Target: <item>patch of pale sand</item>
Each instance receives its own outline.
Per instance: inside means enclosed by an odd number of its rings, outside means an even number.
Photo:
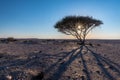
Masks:
[[[28,58],[28,56],[24,55],[25,56],[20,56],[15,59],[27,60]]]
[[[35,76],[39,73],[43,71],[41,68],[38,68],[34,69],[25,69],[24,71],[28,74],[33,75],[31,76]]]

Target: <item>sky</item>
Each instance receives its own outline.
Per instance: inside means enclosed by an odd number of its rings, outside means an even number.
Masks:
[[[89,35],[86,37],[89,39],[120,39],[120,9],[119,4],[120,6],[120,0],[0,0],[0,38],[14,37],[17,38],[31,38],[50,39],[71,39],[74,37],[67,35],[63,34],[57,31],[58,30],[54,28],[55,23],[63,18],[63,17],[68,16],[74,15],[79,16],[92,16],[93,18],[101,20],[104,24],[99,27],[98,27],[91,31]]]

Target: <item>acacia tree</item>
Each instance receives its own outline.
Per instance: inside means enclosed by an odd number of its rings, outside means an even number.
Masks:
[[[91,30],[100,25],[103,24],[102,21],[98,20],[88,16],[68,16],[66,17],[65,17],[61,20],[56,23],[54,27],[58,29],[58,31],[63,33],[67,35],[71,35],[78,39],[79,40],[81,45],[84,45],[85,43],[85,41],[86,37]]]

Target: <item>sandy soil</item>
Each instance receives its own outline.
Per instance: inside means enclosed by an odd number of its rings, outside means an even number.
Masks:
[[[36,80],[120,80],[120,40],[89,40],[88,42],[92,43],[94,45],[79,46],[76,44],[78,43],[73,40],[46,40],[28,39],[22,39],[12,42],[0,42],[0,80],[8,80],[8,78],[12,80],[35,80],[36,77]]]

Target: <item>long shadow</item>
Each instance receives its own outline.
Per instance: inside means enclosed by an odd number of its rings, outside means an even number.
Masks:
[[[86,46],[85,45],[86,49],[88,49],[95,58],[99,67],[106,77],[110,80],[116,80],[112,74],[106,69],[103,63],[106,63],[109,67],[109,69],[110,67],[112,71],[116,71],[120,76],[120,66],[116,63],[104,57],[99,54],[98,54],[91,50]]]
[[[98,54],[95,55],[98,57],[104,62],[111,67],[109,68],[112,69],[114,71],[118,72],[119,76],[120,74],[120,66],[112,61]]]
[[[62,65],[63,62],[62,61],[68,57],[73,55],[79,48],[75,48],[77,49],[74,49],[66,54],[56,62],[52,64],[49,68],[44,71],[45,73],[46,74],[53,70],[57,65],[61,63]],[[57,57],[59,57],[57,56],[61,54],[59,54],[57,55],[53,55]],[[62,54],[64,54],[63,52]],[[49,79],[51,79],[50,77]]]
[[[101,56],[101,55],[97,54],[105,62],[109,65],[113,66],[115,69],[116,67],[120,69],[120,65],[110,60],[110,59],[105,58],[105,57]],[[117,71],[119,71],[120,74],[120,70],[117,69]],[[112,64],[114,64],[112,65]],[[115,66],[117,66],[115,67]],[[110,64],[111,63],[111,64]],[[114,66],[113,65],[114,65]]]
[[[52,76],[49,77],[49,79],[59,80],[64,72],[66,71],[68,66],[78,57],[79,53],[81,53],[83,46],[81,46],[80,49],[80,51],[75,54],[76,50],[77,51],[76,49],[74,53],[72,53],[72,54],[69,58],[69,60],[65,62],[58,66],[58,69],[54,72]]]
[[[85,80],[91,80],[89,70],[88,72],[88,68],[85,60],[81,51],[80,56],[80,57],[82,61],[83,67],[84,69],[83,70],[86,75],[86,77],[87,79]],[[85,53],[88,53],[88,51],[87,49]]]
[[[83,71],[85,73],[86,77],[86,79],[84,78],[81,79],[84,80],[91,80],[91,78],[88,66],[85,60],[85,56],[84,58],[85,55],[83,53],[85,52],[82,52],[83,48],[86,49],[86,53],[92,55],[95,59],[96,63],[97,61],[97,65],[100,69],[102,73],[103,72],[106,78],[110,80],[116,80],[115,76],[111,74],[112,73],[108,71],[110,70],[119,74],[120,76],[120,65],[119,65],[116,63],[104,57],[99,54],[96,53],[90,49],[86,46],[80,46],[80,48],[75,49],[68,53],[64,54],[64,53],[53,55],[51,56],[61,57],[59,60],[54,63],[44,71],[46,72],[44,73],[49,74],[49,73],[52,74],[45,80],[51,80],[51,79],[55,80],[59,80],[62,76],[64,72],[68,69],[68,66],[70,66],[72,62],[79,58],[80,59],[81,59],[83,67],[84,68]],[[109,67],[110,69],[108,70],[105,66],[105,64],[111,67]],[[49,72],[52,71],[54,73],[51,73]],[[68,60],[63,60],[66,59]],[[53,71],[54,70],[56,71]]]
[[[51,72],[52,68],[53,70],[54,68],[57,64],[60,64],[58,63],[67,57],[69,57],[69,59],[65,62],[59,65],[57,69],[52,75],[52,76],[49,77],[48,80],[50,79],[59,80],[65,71],[67,70],[68,66],[70,66],[71,63],[77,58],[81,58],[84,70],[83,68],[83,72],[87,75],[86,76],[86,80],[91,80],[89,70],[88,72],[88,68],[85,60],[82,52],[84,46],[80,46],[80,48],[78,48],[74,50],[73,50],[62,58],[62,59],[49,67],[46,71],[48,74],[50,70]],[[82,78],[82,80],[84,80],[85,78]],[[76,51],[79,50],[78,52]],[[87,49],[87,51],[88,51],[88,50]],[[76,53],[75,54],[75,52],[76,52]]]

